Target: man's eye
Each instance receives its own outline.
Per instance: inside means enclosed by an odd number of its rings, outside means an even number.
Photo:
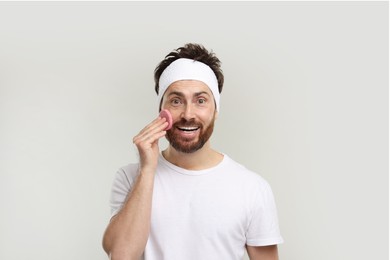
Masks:
[[[176,105],[181,104],[181,103],[180,99],[172,99],[171,102],[171,104]]]
[[[206,99],[202,98],[200,98],[199,100],[198,98],[198,103],[201,104],[205,104],[206,103]]]

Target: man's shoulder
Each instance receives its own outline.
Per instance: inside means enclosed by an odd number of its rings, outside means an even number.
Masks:
[[[238,162],[230,157],[226,155],[225,156],[226,163],[225,167],[227,171],[231,174],[235,176],[239,179],[246,182],[251,183],[258,185],[268,185],[267,182],[260,174],[249,169],[242,164]]]
[[[121,167],[117,170],[117,175],[119,175],[123,180],[123,178],[127,179],[130,183],[138,176],[139,172],[139,163],[130,163]]]

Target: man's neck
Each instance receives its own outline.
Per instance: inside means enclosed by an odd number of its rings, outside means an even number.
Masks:
[[[202,148],[195,152],[191,153],[186,153],[180,152],[176,150],[171,146],[162,152],[162,154],[166,160],[175,165],[182,168],[189,170],[202,170],[207,169],[213,167],[217,165],[221,162],[223,158],[222,154],[210,148],[210,145],[208,141]]]

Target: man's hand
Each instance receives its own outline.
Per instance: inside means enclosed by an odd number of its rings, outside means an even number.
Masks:
[[[158,160],[159,152],[158,140],[166,134],[165,128],[167,127],[168,123],[165,118],[158,117],[158,118],[154,120],[148,125],[143,129],[133,138],[133,142],[137,147],[139,153],[140,159],[140,169],[146,169],[152,171],[156,170]]]

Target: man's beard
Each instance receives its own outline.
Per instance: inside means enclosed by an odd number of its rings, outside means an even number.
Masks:
[[[204,129],[202,124],[198,123],[194,120],[187,121],[186,119],[182,118],[181,121],[175,123],[170,130],[167,131],[166,137],[172,147],[176,150],[180,152],[187,153],[192,153],[197,151],[202,148],[212,135],[214,127],[215,116],[214,116],[209,126]],[[199,136],[197,141],[193,141],[182,136],[175,134],[174,131],[179,131],[176,126],[183,127],[191,127],[195,126],[200,127],[198,131],[200,132]]]

